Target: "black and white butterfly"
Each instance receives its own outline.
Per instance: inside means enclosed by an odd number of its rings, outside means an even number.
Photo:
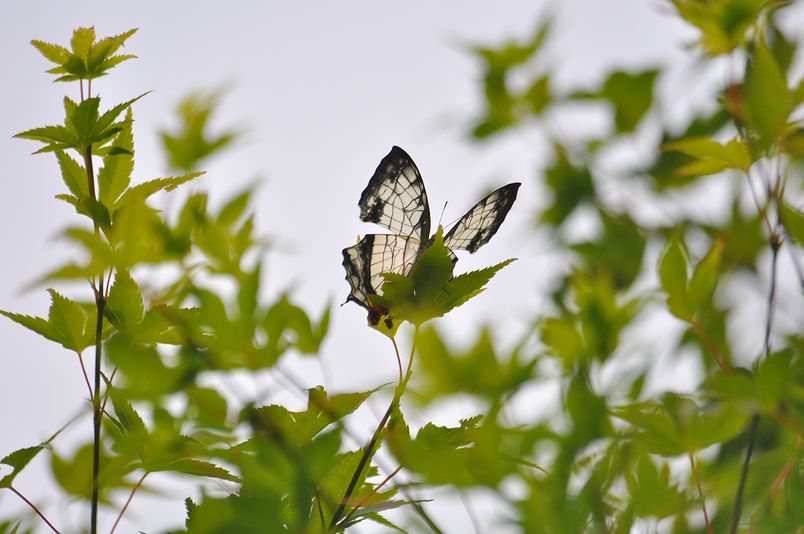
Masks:
[[[362,194],[359,202],[361,221],[377,223],[393,234],[368,234],[351,247],[343,249],[343,264],[351,290],[346,300],[355,302],[368,310],[370,324],[376,324],[387,311],[375,308],[369,301],[369,295],[382,293],[383,273],[409,274],[422,252],[432,243],[430,214],[427,196],[420,172],[408,154],[395,145],[388,155],[383,158]],[[444,245],[451,250],[463,249],[472,253],[489,241],[499,228],[514,202],[520,183],[510,183],[489,194],[463,215],[444,237]],[[453,261],[457,260],[453,253]]]

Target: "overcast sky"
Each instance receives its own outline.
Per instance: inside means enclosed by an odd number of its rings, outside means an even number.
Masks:
[[[544,264],[542,244],[527,237],[538,207],[544,202],[538,176],[539,138],[520,132],[483,144],[469,142],[467,131],[480,109],[480,66],[467,51],[468,44],[498,45],[505,39],[530,37],[548,4],[526,0],[381,2],[349,1],[220,3],[191,1],[151,2],[5,2],[0,9],[0,33],[4,78],[0,88],[0,148],[4,194],[0,196],[0,281],[0,308],[29,314],[46,315],[49,300],[42,287],[21,294],[21,287],[67,258],[67,250],[55,239],[60,229],[76,220],[71,208],[52,198],[63,189],[53,156],[30,156],[35,144],[10,138],[19,131],[61,121],[63,94],[77,98],[76,86],[51,83],[50,66],[29,43],[32,38],[67,44],[74,27],[94,25],[100,37],[139,27],[139,32],[127,42],[126,52],[139,55],[93,85],[107,106],[153,90],[135,106],[136,181],[166,175],[156,131],[172,124],[174,104],[191,90],[230,86],[219,115],[219,125],[236,124],[249,132],[235,149],[211,162],[197,187],[209,190],[214,203],[250,184],[259,183],[255,206],[259,231],[273,237],[277,248],[266,257],[266,277],[272,294],[293,287],[296,300],[316,315],[329,303],[340,304],[348,292],[341,263],[341,249],[354,243],[356,235],[383,230],[358,221],[357,199],[379,161],[395,143],[408,151],[422,172],[436,220],[445,201],[449,201],[443,221],[455,220],[487,191],[511,181],[523,181],[517,202],[497,236],[473,258],[460,257],[459,271],[516,256],[521,259],[492,280],[490,290],[439,323],[458,337],[472,332],[478,324],[490,321],[512,335],[524,331],[545,297],[537,281]],[[550,57],[562,85],[593,86],[612,68],[637,69],[677,59],[692,34],[659,0],[573,0],[560,3]],[[0,365],[0,456],[46,438],[80,409],[85,389],[75,357],[2,318]],[[365,310],[351,304],[333,309],[332,329],[323,351],[328,389],[357,390],[394,380],[396,364],[384,338],[365,327]],[[136,528],[150,532],[182,523],[184,512],[179,500],[161,501],[138,495],[127,515],[124,533]],[[56,501],[42,481],[47,462],[44,455],[16,481],[22,491],[41,504]],[[317,364],[300,363],[295,372],[310,386],[324,382]],[[0,517],[8,517],[20,504],[11,493],[0,493]],[[439,423],[455,423],[460,411],[448,410],[440,414]],[[450,518],[458,533],[469,526],[465,514]],[[54,521],[67,520],[64,510],[51,506]],[[90,420],[84,419],[78,431],[90,432]]]

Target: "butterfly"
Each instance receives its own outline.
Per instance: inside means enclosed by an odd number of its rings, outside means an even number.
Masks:
[[[389,230],[392,234],[368,234],[358,241],[356,245],[343,249],[343,264],[351,290],[346,300],[357,303],[369,312],[369,322],[375,326],[388,311],[372,305],[368,297],[373,294],[382,295],[383,273],[395,273],[408,276],[422,252],[434,241],[430,235],[431,221],[428,200],[421,174],[409,155],[401,148],[394,146],[388,155],[383,158],[360,197],[359,204],[361,221],[375,223]],[[510,183],[487,195],[461,217],[443,238],[444,245],[450,250],[454,263],[457,259],[452,250],[462,249],[473,253],[496,233],[515,201],[520,183]]]

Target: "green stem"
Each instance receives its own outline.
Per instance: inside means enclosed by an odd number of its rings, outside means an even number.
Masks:
[[[341,517],[347,505],[349,499],[353,493],[369,459],[373,456],[374,450],[380,438],[382,432],[389,419],[394,407],[397,406],[404,392],[412,374],[412,366],[415,352],[416,342],[418,335],[418,324],[415,328],[410,357],[405,375],[400,381],[397,387],[393,398],[388,408],[380,421],[362,455],[359,463],[341,500],[333,516],[329,525],[330,530],[334,529]],[[395,349],[398,355],[398,348],[393,337],[391,338]]]
[[[697,489],[701,501],[701,505],[705,521],[707,532],[709,534],[714,534],[714,530],[709,518],[706,506],[705,497],[703,492],[699,473],[692,453],[690,452],[688,456],[690,462],[692,473]]]
[[[103,317],[106,303],[104,289],[104,277],[101,273],[98,278],[98,284],[95,290],[95,299],[97,316],[95,334],[95,357],[93,403],[93,458],[90,533],[97,534],[97,522],[99,494],[100,448],[101,402],[101,373]],[[92,198],[96,198],[92,157],[92,148],[90,144],[85,148],[84,161],[89,191]],[[99,233],[99,228],[96,222],[94,232]]]

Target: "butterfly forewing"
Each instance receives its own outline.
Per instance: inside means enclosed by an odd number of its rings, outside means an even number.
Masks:
[[[364,237],[355,245],[343,250],[343,264],[352,290],[347,298],[369,308],[368,294],[382,294],[382,284],[384,280],[380,273],[395,273],[407,276],[414,264],[420,249],[420,243],[415,238],[398,235],[382,234],[369,234]]]
[[[462,217],[458,221],[444,237],[444,245],[451,249],[463,249],[473,253],[481,246],[488,242],[497,231],[504,220],[515,200],[520,183],[511,183],[496,190],[481,200]]]
[[[399,147],[394,146],[389,154],[383,158],[362,194],[359,203],[361,211],[360,219],[364,221],[377,223],[395,234],[414,238],[420,243],[426,243],[429,237],[430,227],[430,217],[428,201],[422,177],[408,154]]]

